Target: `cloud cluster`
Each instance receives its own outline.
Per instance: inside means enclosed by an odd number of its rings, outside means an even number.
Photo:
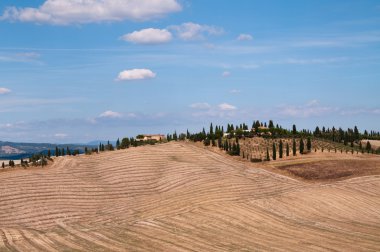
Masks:
[[[221,103],[223,104],[219,104],[218,107],[220,110],[225,111],[232,111],[237,109],[237,107],[227,103]]]
[[[172,35],[169,31],[165,29],[160,29],[148,28],[139,31],[135,31],[131,33],[126,34],[122,36],[122,40],[130,42],[137,44],[155,44],[166,43],[172,40]]]
[[[116,80],[119,81],[123,81],[138,80],[155,78],[156,77],[156,73],[153,72],[149,69],[132,69],[130,70],[125,70],[119,73],[119,74]]]
[[[206,36],[215,35],[219,35],[223,33],[223,29],[218,27],[206,25],[197,24],[197,23],[188,22],[180,25],[174,25],[170,26],[165,29],[148,28],[137,31],[135,31],[126,34],[121,37],[122,40],[137,44],[157,44],[170,42],[174,36],[174,35],[181,40],[186,41],[203,40]]]
[[[180,25],[172,25],[167,28],[175,32],[180,39],[185,41],[198,40],[204,39],[206,35],[219,35],[223,34],[224,30],[221,28],[213,26],[197,24],[197,23],[188,22]]]
[[[109,110],[107,111],[106,111],[100,114],[99,117],[100,118],[121,118],[122,116],[122,114],[121,113]]]
[[[231,75],[232,74],[228,71],[224,71],[222,74],[222,77],[227,77]]]
[[[157,18],[173,12],[177,12],[182,9],[181,5],[175,0],[46,0],[39,8],[27,8],[7,7],[0,19],[4,20],[25,22],[42,23],[57,25],[84,24],[88,23],[111,22],[127,20],[142,21]]]
[[[312,117],[316,117],[325,115],[330,114],[334,112],[338,112],[339,108],[330,107],[328,106],[324,106],[320,105],[319,101],[315,100],[311,100],[313,101],[310,101],[304,105],[284,105],[277,107],[277,112],[280,117],[306,118]]]
[[[249,34],[240,34],[237,38],[238,41],[249,41],[253,39],[253,37]]]
[[[194,103],[189,106],[190,108],[197,109],[210,109],[211,107],[211,105],[205,102],[200,102],[202,103]]]
[[[61,138],[59,139],[65,138],[69,135],[68,134],[62,133],[55,133],[54,136],[56,138]]]
[[[0,55],[0,62],[13,62],[30,63],[34,62],[35,63],[41,63],[37,60],[40,58],[40,54],[39,54],[35,52],[25,52],[21,53],[9,53]]]
[[[11,92],[11,90],[7,88],[1,87],[0,88],[0,96],[2,94],[6,94]]]
[[[235,116],[236,114],[237,107],[233,105],[226,103],[222,103],[215,106],[213,106],[208,103],[204,102],[199,102],[201,103],[194,103],[188,106],[193,110],[192,114],[190,114],[194,117],[216,117],[220,118],[231,117]]]

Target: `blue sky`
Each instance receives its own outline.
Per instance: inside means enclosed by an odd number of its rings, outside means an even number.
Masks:
[[[139,0],[90,0],[86,1],[70,0],[20,1],[0,0],[0,140],[39,142],[86,142],[97,139],[112,139],[144,133],[165,133],[174,131],[199,130],[210,123],[238,123],[272,119],[288,128],[295,122],[300,127],[313,129],[317,125],[348,127],[356,125],[361,129],[380,130],[380,1],[261,1]]]

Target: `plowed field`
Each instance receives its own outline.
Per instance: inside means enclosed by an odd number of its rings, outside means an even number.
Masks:
[[[44,168],[32,168],[0,172],[0,251],[331,251],[380,251],[380,175],[362,176],[329,183],[310,183],[254,167],[256,164],[237,162],[222,155],[185,143],[172,142],[167,144],[134,148],[87,156],[56,158],[52,165]]]

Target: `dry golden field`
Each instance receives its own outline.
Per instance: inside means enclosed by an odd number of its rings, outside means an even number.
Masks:
[[[0,251],[380,251],[380,176],[377,170],[380,161],[379,157],[371,157],[371,163],[365,166],[371,173],[360,173],[343,180],[324,180],[311,182],[283,171],[296,163],[287,161],[275,161],[267,164],[244,162],[193,144],[177,142],[141,147],[86,156],[56,158],[54,163],[44,168],[19,169],[0,172]],[[309,160],[319,161],[319,156],[310,156]],[[355,168],[360,169],[360,161],[355,161]],[[367,156],[351,159],[365,161]],[[323,169],[323,167],[313,165],[313,170]],[[340,167],[336,160],[332,167]]]

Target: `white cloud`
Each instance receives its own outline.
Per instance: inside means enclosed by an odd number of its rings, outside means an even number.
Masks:
[[[230,111],[235,110],[238,108],[230,104],[226,103],[221,103],[223,104],[219,104],[218,107],[220,110],[225,111]]]
[[[189,106],[190,108],[197,109],[209,109],[211,108],[210,104],[209,104],[205,102],[201,103],[194,103]]]
[[[7,7],[0,19],[1,20],[18,21],[23,22],[44,23],[58,25],[80,24],[104,22],[111,22],[129,20],[142,21],[161,17],[169,13],[181,11],[182,7],[176,0],[89,0],[46,0],[42,5],[37,8],[27,8]]]
[[[66,138],[68,135],[64,133],[56,133],[55,135],[54,133],[54,137],[59,138]]]
[[[135,31],[131,33],[123,35],[122,38],[125,42],[126,41],[138,44],[155,44],[166,43],[172,40],[172,35],[169,31],[165,29],[160,29],[148,28],[139,31]]]
[[[307,118],[315,116],[321,116],[329,114],[335,112],[339,111],[339,108],[337,108],[326,106],[321,106],[319,102],[320,101],[314,100],[308,102],[304,105],[299,106],[291,105],[283,105],[278,107],[278,114],[281,116],[289,117],[302,118]]]
[[[195,109],[197,109],[192,112],[191,113],[192,117],[197,118],[232,118],[238,115],[240,113],[238,112],[236,107],[232,105],[227,103],[223,103],[218,105],[211,105],[207,103],[195,103],[190,105],[190,107]]]
[[[0,94],[6,94],[11,92],[11,90],[7,88],[0,87]]]
[[[241,68],[246,69],[255,69],[260,68],[260,65],[256,64],[244,64],[240,66]]]
[[[180,39],[187,41],[194,40],[199,40],[204,39],[205,35],[219,35],[223,33],[223,29],[218,27],[205,25],[195,24],[197,23],[187,22],[189,23],[184,23],[180,25],[177,25],[169,26],[168,29],[175,31]]]
[[[253,37],[249,34],[240,34],[237,38],[238,41],[249,41],[253,39]]]
[[[25,52],[21,53],[9,53],[0,55],[0,61],[7,62],[12,62],[31,63],[41,63],[41,62],[37,60],[40,58],[40,54],[39,54],[35,52]]]
[[[154,78],[156,77],[156,73],[155,73],[148,69],[130,69],[132,70],[127,70],[120,72],[116,80],[121,81],[138,80]]]
[[[224,71],[222,74],[222,77],[227,77],[231,75],[232,74],[228,71]]]
[[[99,117],[102,118],[121,118],[122,116],[122,114],[120,113],[109,110],[107,111],[106,111],[100,114]]]
[[[236,94],[241,92],[242,91],[237,89],[233,89],[229,91],[231,92],[229,93]]]

